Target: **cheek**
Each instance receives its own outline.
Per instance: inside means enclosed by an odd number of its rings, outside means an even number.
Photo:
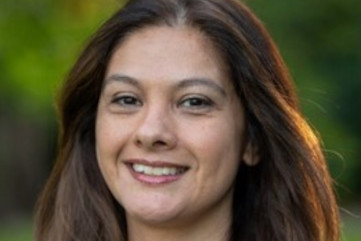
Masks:
[[[114,143],[115,145],[114,138],[115,140],[114,134],[115,134],[112,130],[114,129],[111,124],[105,118],[101,117],[97,118],[96,129],[96,137],[95,135],[96,143],[96,151],[98,160],[100,163],[104,161],[105,157],[109,156],[114,148]]]
[[[218,173],[225,173],[233,172],[233,170],[237,168],[240,161],[240,155],[242,147],[242,142],[243,130],[235,123],[226,119],[227,120],[222,120],[212,123],[203,123],[202,127],[189,131],[188,140],[188,146],[197,157],[199,161],[198,165],[202,165],[202,168],[209,172]]]
[[[112,146],[114,145],[113,138],[114,138],[111,131],[111,126],[109,125],[104,117],[98,115],[97,117],[95,133],[96,147],[95,145],[97,159],[100,170],[106,182],[109,183],[109,178],[114,175],[111,172],[111,167],[115,164],[112,160],[113,152],[114,147]]]
[[[120,165],[120,155],[122,151],[126,145],[128,139],[129,133],[129,128],[120,128],[124,123],[108,115],[101,115],[97,117],[95,134],[96,144],[96,154],[99,168],[102,175],[108,187],[115,197],[119,200],[119,192],[117,184],[120,180],[120,174],[119,169]]]
[[[232,189],[241,159],[240,154],[240,149],[242,146],[242,132],[240,129],[234,128],[234,123],[223,121],[224,122],[208,123],[203,123],[202,128],[196,129],[191,132],[188,141],[188,148],[196,158],[196,178],[194,186],[195,191],[193,192],[197,193],[195,203],[200,202],[205,202],[209,204],[226,197],[230,197],[228,195]]]
[[[128,128],[121,128],[121,123],[115,119],[111,118],[106,115],[101,115],[97,117],[96,128],[95,132],[97,133],[95,137],[96,141],[96,149],[98,160],[102,162],[110,158],[114,159],[116,155],[118,155],[120,151],[125,144],[127,137],[130,133],[127,133]]]
[[[116,174],[116,167],[118,163],[120,151],[124,148],[127,138],[126,128],[119,128],[119,121],[115,121],[114,119],[110,118],[106,115],[98,115],[97,118],[95,134],[96,144],[96,154],[99,166],[102,173],[107,182],[109,181],[109,178],[115,178]]]

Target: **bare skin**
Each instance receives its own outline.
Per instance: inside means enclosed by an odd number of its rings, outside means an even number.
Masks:
[[[248,156],[252,151],[244,138],[245,120],[242,107],[232,88],[219,56],[209,40],[198,31],[188,27],[177,27],[155,26],[139,30],[131,35],[117,48],[110,61],[106,75],[104,88],[99,102],[96,127],[96,150],[100,169],[111,192],[126,211],[128,232],[130,241],[166,240],[175,241],[199,240],[224,241],[229,239],[233,185],[240,161]]]

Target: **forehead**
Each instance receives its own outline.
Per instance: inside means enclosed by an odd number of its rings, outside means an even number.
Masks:
[[[183,79],[193,77],[209,77],[221,81],[228,79],[225,69],[225,64],[217,50],[209,38],[204,34],[195,28],[184,26],[168,27],[170,26],[148,26],[130,34],[118,45],[113,54],[109,63],[107,71],[107,75],[118,73],[134,77],[138,79]]]

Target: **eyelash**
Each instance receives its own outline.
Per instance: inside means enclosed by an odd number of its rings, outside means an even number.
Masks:
[[[123,94],[125,95],[116,96],[111,102],[120,106],[127,108],[132,108],[135,106],[142,106],[142,102],[136,97],[132,95],[127,94]]]
[[[208,109],[214,106],[214,102],[209,99],[209,98],[201,96],[192,96],[184,98],[180,101],[180,102],[179,106],[182,107],[189,109],[195,110],[199,110]]]
[[[184,110],[197,113],[198,112],[206,112],[211,109],[214,105],[213,101],[207,97],[203,96],[187,96],[183,98],[182,98],[177,105],[177,107],[184,109]],[[129,94],[122,94],[124,95],[119,95],[114,97],[111,101],[111,103],[116,105],[121,108],[128,109],[137,108],[142,106],[143,104],[141,100],[137,97],[133,95]]]

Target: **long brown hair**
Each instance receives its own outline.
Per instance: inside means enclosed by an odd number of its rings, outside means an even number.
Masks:
[[[125,37],[133,32],[150,25],[186,25],[198,29],[208,37],[219,51],[227,66],[235,89],[246,111],[248,126],[248,135],[257,147],[260,160],[256,166],[241,165],[236,178],[231,233],[231,241],[282,241],[286,240],[301,241],[339,241],[339,222],[338,211],[326,163],[321,150],[318,139],[300,114],[296,98],[288,72],[273,42],[262,24],[246,6],[234,0],[133,0],[115,14],[97,31],[69,74],[61,93],[58,108],[60,119],[60,147],[57,161],[38,203],[36,225],[36,241],[67,241],[78,240],[97,241],[116,241],[127,240],[127,234],[124,210],[115,200],[109,191],[99,170],[95,154],[95,115],[105,72],[110,57],[117,46]]]

